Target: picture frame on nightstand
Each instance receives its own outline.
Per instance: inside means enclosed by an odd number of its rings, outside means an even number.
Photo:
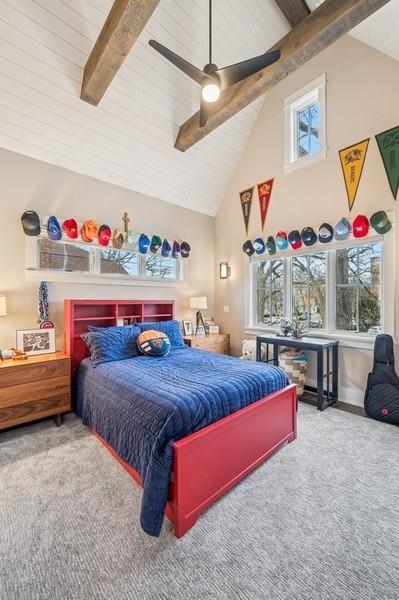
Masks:
[[[185,336],[189,336],[193,335],[194,331],[193,330],[193,325],[191,320],[183,320],[182,322],[183,328],[183,332]]]
[[[208,330],[209,334],[218,334],[220,333],[219,329],[219,325],[216,325],[212,324],[214,325],[209,325],[209,326]]]
[[[29,356],[53,353],[55,352],[55,330],[54,329],[42,329],[20,330],[16,330],[16,346]]]

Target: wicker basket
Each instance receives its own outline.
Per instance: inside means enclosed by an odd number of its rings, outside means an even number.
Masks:
[[[297,385],[297,395],[302,396],[304,392],[305,378],[306,378],[307,362],[306,354],[299,350],[286,348],[281,351],[279,357],[279,366],[285,370],[290,382]]]

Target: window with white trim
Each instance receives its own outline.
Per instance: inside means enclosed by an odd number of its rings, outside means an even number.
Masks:
[[[181,259],[152,254],[143,255],[139,253],[121,249],[63,241],[54,241],[43,237],[34,240],[34,251],[33,264],[29,267],[33,269],[100,276],[105,279],[111,279],[116,277],[130,279],[128,278],[177,281],[182,279]]]
[[[282,319],[297,316],[309,330],[375,335],[381,331],[383,326],[383,303],[384,295],[383,272],[383,240],[378,240],[350,245],[344,249],[339,247],[323,251],[300,251],[278,259],[274,257],[266,260],[254,260],[251,265],[252,313],[251,321],[252,326],[277,327]]]
[[[326,104],[325,97],[326,79],[324,74],[285,100],[285,172],[287,173],[300,167],[306,166],[324,158],[326,154],[326,117],[325,108]]]

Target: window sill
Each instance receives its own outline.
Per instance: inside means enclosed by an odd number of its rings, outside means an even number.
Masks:
[[[339,332],[337,333],[319,330],[318,334],[313,332],[306,333],[306,337],[310,337],[326,339],[335,339],[339,341],[339,345],[342,347],[361,349],[372,351],[374,347],[375,336],[363,335],[364,334],[352,335]],[[277,329],[272,327],[252,326],[248,326],[244,328],[245,334],[257,336],[267,333],[275,333]]]
[[[164,287],[187,287],[187,282],[180,280],[171,280],[152,278],[128,278],[116,276],[88,274],[84,273],[60,272],[48,270],[32,269],[25,269],[25,279],[28,281],[43,281],[55,283],[86,284],[119,286]]]
[[[304,168],[322,160],[326,159],[327,153],[327,148],[322,148],[319,152],[297,159],[284,165],[284,170],[285,174],[288,174],[302,168]]]

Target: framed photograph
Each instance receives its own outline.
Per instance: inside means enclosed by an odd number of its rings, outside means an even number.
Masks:
[[[199,336],[205,336],[206,333],[205,330],[204,326],[201,325],[196,328],[196,335]]]
[[[193,328],[192,321],[190,320],[184,320],[182,321],[183,327],[183,332],[185,336],[189,336],[193,335]]]
[[[215,325],[213,324],[209,326],[209,334],[219,334],[219,325]]]
[[[205,327],[206,331],[209,332],[209,328],[213,325],[214,325],[214,323],[213,319],[207,318],[204,319]]]
[[[16,335],[16,344],[17,348],[23,351],[28,355],[37,355],[55,352],[55,331],[53,327],[52,329],[17,330]]]

